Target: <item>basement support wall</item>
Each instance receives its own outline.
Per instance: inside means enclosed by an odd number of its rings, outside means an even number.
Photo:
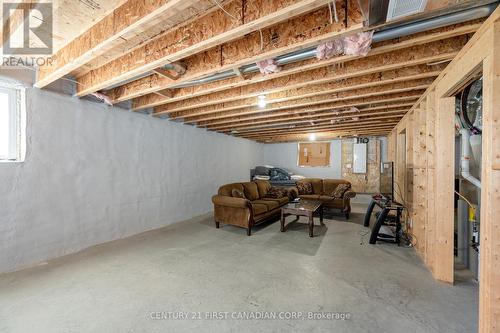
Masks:
[[[0,163],[0,201],[1,205],[0,226],[0,272],[13,271],[81,250],[90,246],[158,228],[213,211],[211,198],[221,184],[248,179],[249,169],[259,163],[261,144],[142,115],[50,92],[27,88],[27,155],[24,163]]]
[[[454,264],[453,245],[453,207],[454,143],[455,123],[454,118],[455,106],[454,95],[475,77],[483,74],[483,91],[482,180],[480,226],[481,234],[480,245],[479,304],[479,333],[491,333],[500,331],[500,123],[500,6],[488,19],[389,135],[389,159],[396,161],[396,181],[405,185],[402,196],[406,201],[413,224],[410,230],[416,237],[417,241],[416,249],[437,280],[453,283]],[[420,165],[426,172],[415,178],[414,169],[415,165],[410,163],[402,164],[401,152],[412,153],[413,158],[419,154],[425,154],[426,162]],[[422,195],[427,196],[427,200],[414,201]],[[401,140],[401,135],[405,135],[409,144],[404,145],[405,140]],[[419,116],[423,111],[426,116]],[[420,214],[423,210],[427,214]]]

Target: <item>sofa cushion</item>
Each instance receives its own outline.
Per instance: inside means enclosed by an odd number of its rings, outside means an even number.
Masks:
[[[246,198],[243,191],[239,189],[235,188],[233,188],[231,192],[232,196],[232,197],[237,198],[246,199]]]
[[[302,181],[297,183],[296,185],[298,190],[299,195],[308,195],[313,194],[313,188],[311,183],[310,182]]]
[[[219,195],[232,197],[232,191],[233,189],[237,189],[243,191],[244,191],[244,189],[241,183],[231,183],[233,184],[228,184],[220,187],[218,191],[218,193]]]
[[[350,182],[340,179],[324,179],[323,182],[323,192],[322,194],[326,195],[331,196],[333,192],[334,192],[338,185],[343,184],[349,184],[350,186]]]
[[[273,201],[278,203],[280,207],[281,206],[287,204],[289,201],[288,197],[276,198],[269,198],[267,197],[262,199],[268,201]]]
[[[257,180],[255,181],[254,181],[257,185],[259,196],[261,198],[265,197],[270,189],[271,189],[271,185],[269,181],[263,180]]]
[[[311,184],[313,188],[313,194],[317,194],[319,195],[323,194],[323,180],[319,178],[306,178],[300,181],[302,182],[302,181],[311,183]]]
[[[324,201],[325,206],[330,208],[343,209],[344,207],[344,201],[341,199],[335,199],[328,201]]]
[[[336,188],[331,194],[331,196],[337,199],[338,198],[343,198],[345,192],[346,192],[350,189],[351,185],[349,184],[339,184]]]
[[[315,200],[319,199],[320,195],[312,194],[308,195],[299,195],[299,198],[304,199],[308,199]]]
[[[254,182],[244,182],[246,183],[242,183],[244,189],[244,193],[247,199],[251,201],[253,201],[259,199],[259,194],[257,184]]]
[[[287,197],[288,193],[287,189],[275,187],[271,187],[268,192],[264,197],[267,198],[280,198]],[[261,198],[263,198],[262,195]]]
[[[321,194],[319,198],[320,200],[325,202],[334,200],[334,197],[330,196],[322,195]]]
[[[267,206],[267,208],[269,211],[275,209],[279,207],[279,203],[275,201],[271,200],[260,199],[252,202],[252,204],[262,204]]]
[[[252,206],[253,214],[256,215],[264,214],[264,213],[268,212],[268,210],[267,205],[263,204],[253,203],[252,201]]]

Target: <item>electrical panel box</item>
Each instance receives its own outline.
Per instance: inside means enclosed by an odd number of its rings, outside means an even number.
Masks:
[[[353,165],[352,172],[355,173],[362,174],[366,174],[367,170],[367,144],[363,143],[354,143],[353,148]]]

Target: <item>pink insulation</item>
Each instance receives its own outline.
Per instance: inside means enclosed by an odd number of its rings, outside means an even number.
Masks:
[[[335,40],[327,42],[318,46],[316,50],[316,56],[318,60],[319,60],[329,59],[335,56],[338,56],[343,54],[344,50],[343,40],[341,39],[335,39]]]
[[[373,33],[373,30],[368,32],[361,32],[350,36],[344,37],[344,55],[361,56],[366,56],[371,49]]]
[[[276,73],[281,71],[281,67],[280,67],[275,59],[269,59],[257,62],[256,63],[256,64],[262,74],[269,74]]]
[[[108,96],[98,92],[97,92],[90,94],[106,104],[110,106],[113,106],[113,104],[111,100]]]
[[[371,49],[373,33],[373,30],[368,32],[363,32],[357,33],[353,35],[340,38],[319,45],[316,50],[316,55],[318,60],[322,60],[329,59],[336,56],[343,55],[362,56],[366,56]]]

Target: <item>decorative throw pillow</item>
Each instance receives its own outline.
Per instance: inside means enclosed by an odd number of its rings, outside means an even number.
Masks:
[[[273,187],[271,187],[265,197],[277,199],[287,196],[287,190],[283,188]]]
[[[241,190],[235,188],[234,190],[233,188],[231,192],[232,196],[232,197],[246,199],[245,194]]]
[[[345,192],[347,192],[351,187],[351,185],[349,184],[339,184],[331,194],[332,197],[334,197],[334,199],[338,199],[343,198]]]
[[[299,182],[296,184],[298,191],[299,195],[304,195],[313,194],[313,188],[311,183],[307,182]]]
[[[297,198],[298,191],[294,188],[292,188],[287,190],[287,195],[290,201],[292,201]]]

